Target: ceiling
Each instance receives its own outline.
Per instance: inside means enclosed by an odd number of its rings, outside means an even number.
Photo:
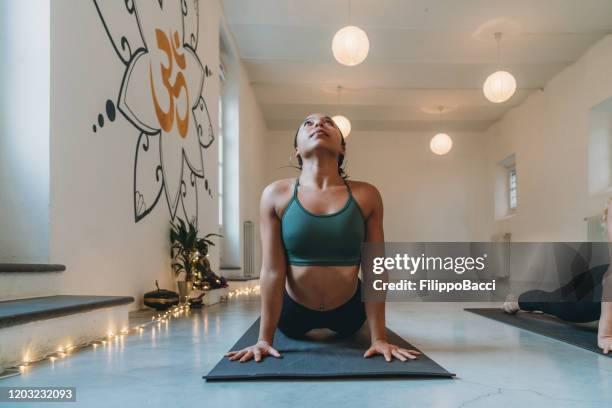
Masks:
[[[345,115],[351,119],[354,130],[441,131],[478,131],[486,129],[512,107],[518,105],[531,93],[541,88],[558,72],[579,58],[589,46],[612,31],[612,0],[351,0],[350,22],[366,30],[370,41],[370,51],[367,59],[356,67],[346,67],[336,62],[331,51],[331,42],[336,30],[349,23],[349,0],[222,0],[227,20],[255,91],[269,129],[274,130],[294,129],[308,113],[317,112]],[[503,33],[501,44],[501,67],[516,76],[518,87],[516,94],[506,103],[494,104],[486,100],[482,92],[482,85],[487,76],[498,69],[496,42],[493,35],[497,30]]]

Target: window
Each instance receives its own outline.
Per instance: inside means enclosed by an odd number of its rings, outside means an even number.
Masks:
[[[612,98],[609,98],[592,108],[589,113],[588,157],[588,185],[590,195],[595,196],[612,192]]]
[[[240,59],[233,51],[229,35],[222,24],[220,28],[219,52],[220,105],[218,110],[219,114],[218,132],[216,141],[218,148],[218,181],[219,229],[223,237],[219,246],[219,252],[220,268],[225,269],[231,269],[240,268],[242,263],[240,216],[240,201],[239,197],[240,181],[239,144],[240,118],[239,104],[240,88],[239,74],[240,68]]]
[[[515,215],[518,207],[518,195],[517,172],[515,154],[511,154],[497,163],[494,189],[495,193],[494,206],[495,204],[495,220],[502,220],[508,217]]]
[[[516,167],[511,167],[508,172],[508,187],[509,207],[510,211],[515,211],[517,207],[517,184]]]
[[[17,262],[36,263],[49,263],[50,143],[50,97],[51,81],[50,57],[51,53],[50,38],[51,5],[49,0],[0,0],[0,187],[0,262],[13,263]],[[60,90],[57,94],[62,96],[62,103],[68,103]]]

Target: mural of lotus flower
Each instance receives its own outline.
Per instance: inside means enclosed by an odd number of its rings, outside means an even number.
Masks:
[[[197,54],[199,23],[199,11],[198,0],[94,0],[94,4],[112,46],[125,68],[116,103],[118,110],[133,125],[138,136],[134,164],[134,210],[135,222],[140,221],[155,207],[161,197],[165,197],[172,220],[180,207],[185,219],[197,218],[198,206],[198,179],[203,179],[206,192],[213,197],[204,170],[204,150],[211,146],[215,138],[207,106],[202,94],[206,79],[212,72],[203,65]]]

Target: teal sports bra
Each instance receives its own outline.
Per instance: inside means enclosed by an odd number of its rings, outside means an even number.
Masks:
[[[283,213],[281,220],[281,234],[287,258],[288,263],[294,265],[313,265],[330,266],[359,265],[361,258],[361,246],[365,239],[365,219],[359,206],[354,198],[347,182],[348,198],[343,208],[331,214],[314,214],[305,209],[298,200],[297,193],[300,178],[296,179],[292,198]]]

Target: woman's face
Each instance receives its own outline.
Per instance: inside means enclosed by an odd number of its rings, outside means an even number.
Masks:
[[[344,146],[342,146],[342,136],[340,131],[333,120],[329,116],[322,114],[316,113],[307,116],[300,126],[297,136],[296,154],[298,154],[303,158],[308,156],[317,149],[324,149],[335,154],[337,156],[344,152]]]

